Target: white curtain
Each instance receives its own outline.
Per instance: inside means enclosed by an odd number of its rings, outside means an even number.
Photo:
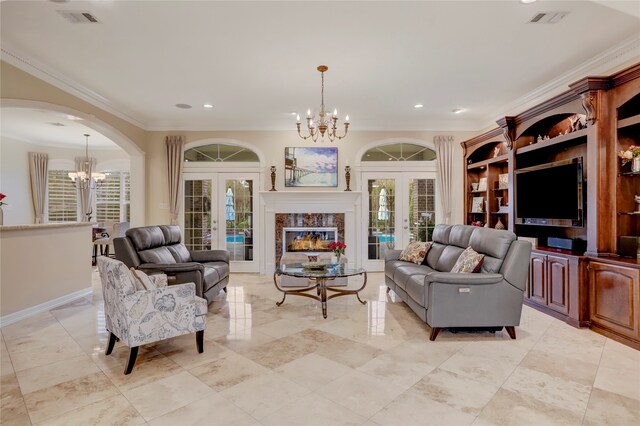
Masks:
[[[434,136],[434,142],[436,150],[438,174],[437,181],[443,213],[444,223],[449,225],[451,222],[452,190],[453,162],[453,146],[454,140],[453,136]]]
[[[92,197],[95,190],[95,183],[89,180],[89,184],[80,186],[78,188],[78,193],[80,201],[81,222],[89,222],[93,213],[92,208]],[[76,157],[75,160],[76,172],[87,172],[88,176],[90,177],[96,165],[96,159],[90,157],[87,165],[87,157]]]
[[[32,197],[36,224],[44,223],[46,193],[48,174],[48,155],[45,153],[40,153],[28,152],[29,162],[30,178]]]
[[[183,156],[184,136],[167,136],[166,141],[168,174],[169,196],[170,223],[174,225],[178,224],[179,205],[180,195],[180,183],[183,167]]]

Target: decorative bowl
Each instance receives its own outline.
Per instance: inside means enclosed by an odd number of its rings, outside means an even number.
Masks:
[[[303,269],[308,270],[313,270],[320,271],[325,269],[328,265],[328,263],[324,262],[303,262],[302,265]]]

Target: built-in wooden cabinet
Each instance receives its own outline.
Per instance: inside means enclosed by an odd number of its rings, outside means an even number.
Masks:
[[[631,261],[625,262],[613,259],[589,260],[588,271],[588,277],[590,285],[590,316],[591,326],[597,331],[640,349],[640,266],[637,261]]]
[[[584,326],[588,324],[588,313],[586,308],[587,292],[586,282],[580,273],[584,257],[561,253],[561,251],[533,250],[531,255],[530,264],[528,289],[525,302],[528,305],[542,310],[575,326]]]
[[[627,262],[636,262],[639,250],[620,251],[621,241],[640,241],[640,205],[634,198],[640,195],[640,172],[634,172],[629,164],[622,165],[618,153],[632,145],[640,146],[640,62],[611,76],[603,77],[586,77],[569,85],[569,90],[514,116],[507,116],[497,121],[498,127],[463,143],[465,176],[464,189],[465,222],[495,227],[499,220],[519,237],[527,237],[538,243],[531,257],[529,280],[525,303],[577,326],[589,325],[590,315],[594,329],[625,342],[640,345],[638,314],[637,271],[640,267],[615,264],[622,254],[634,258]],[[575,203],[582,211],[577,220],[571,219],[568,224],[555,210],[550,213],[551,221],[525,217],[525,208],[517,202],[527,196],[526,189],[519,194],[518,178],[533,171],[569,163],[577,164],[578,192],[583,200]],[[545,185],[550,197],[542,197],[552,207],[560,204],[568,190],[561,191],[553,183]],[[554,239],[572,240],[574,249],[570,251],[550,247]],[[474,193],[472,184],[486,178],[486,193]],[[485,207],[483,212],[473,212],[474,198],[482,196]],[[499,175],[507,176],[507,188],[497,188]],[[497,197],[508,207],[500,212]],[[589,262],[596,262],[597,267],[586,270]]]

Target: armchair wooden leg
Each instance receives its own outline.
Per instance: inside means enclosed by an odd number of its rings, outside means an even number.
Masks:
[[[439,333],[441,329],[442,328],[436,327],[432,327],[429,339],[430,341],[434,341]]]
[[[131,373],[135,364],[138,353],[138,351],[139,347],[131,347],[130,350],[130,354],[129,358],[124,374],[127,375]]]
[[[108,344],[105,350],[105,355],[109,356],[112,352],[115,344],[118,339],[117,338],[114,334],[110,332]]]
[[[507,332],[511,339],[516,339],[516,335],[515,326],[506,326],[505,328]]]
[[[196,337],[197,349],[198,353],[203,353],[204,350],[203,345],[204,330],[202,330],[196,332]]]

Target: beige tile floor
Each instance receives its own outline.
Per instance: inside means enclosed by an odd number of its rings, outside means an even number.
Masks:
[[[318,303],[310,299],[289,296],[282,307],[274,306],[279,296],[269,277],[247,274],[233,274],[228,295],[222,295],[210,305],[204,354],[197,354],[193,334],[143,347],[132,375],[122,375],[129,350],[118,343],[111,357],[103,355],[107,339],[98,275],[94,272],[94,295],[1,329],[1,403],[0,422],[4,425],[40,424],[221,425],[420,425],[469,424],[548,425],[552,424],[627,425],[640,423],[640,353],[589,330],[579,330],[525,306],[517,341],[510,340],[505,333],[441,333],[436,342],[427,341],[429,330],[405,304],[385,292],[382,274],[372,274],[362,297],[369,302],[363,307],[352,296],[330,300],[328,318],[323,320]]]

